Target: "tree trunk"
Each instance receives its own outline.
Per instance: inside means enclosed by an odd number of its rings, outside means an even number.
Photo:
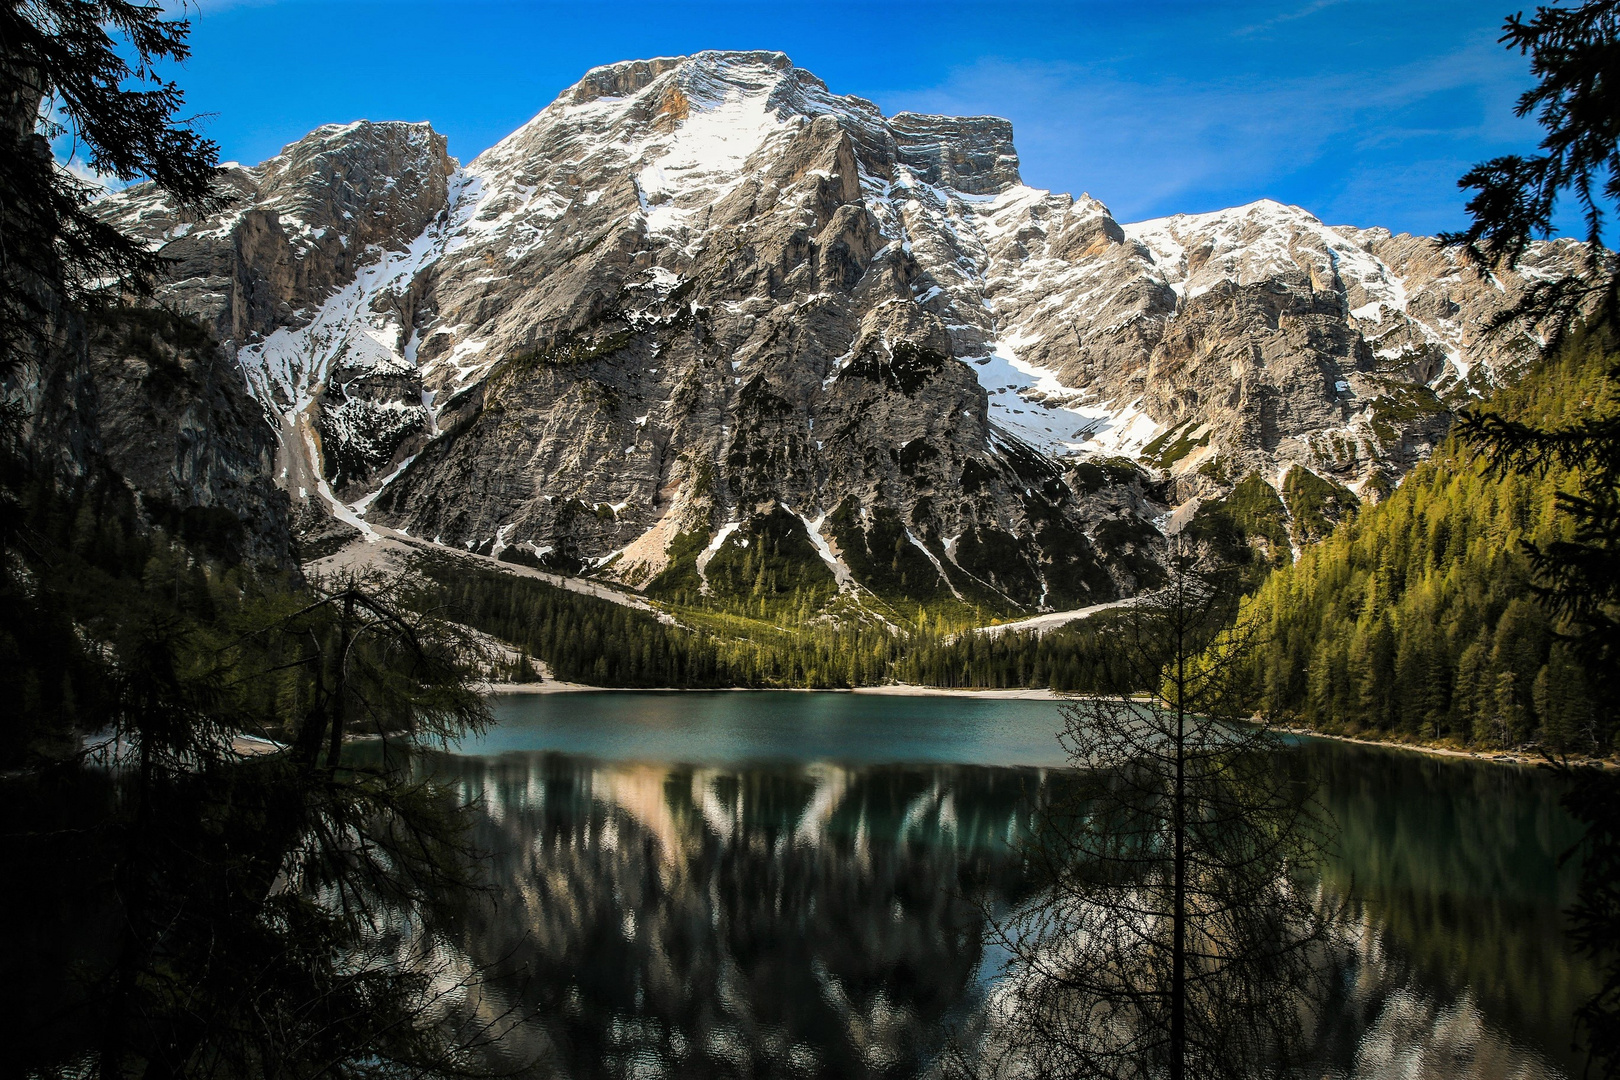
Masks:
[[[1184,621],[1184,605],[1178,605],[1175,623],[1174,683],[1176,719],[1174,754],[1174,785],[1172,798],[1173,856],[1172,945],[1170,1052],[1170,1080],[1184,1080],[1186,1052],[1186,860],[1185,837],[1186,815],[1186,735],[1185,726],[1187,706],[1187,627]]]
[[[114,889],[122,908],[118,955],[113,975],[110,1015],[104,1020],[97,1072],[104,1080],[117,1080],[125,1075],[125,1060],[133,1041],[131,1029],[139,1013],[137,998],[142,955],[150,951],[147,905],[147,880],[142,860],[147,850],[147,834],[150,824],[154,766],[143,731],[140,739],[136,814],[125,856],[114,869]]]
[[[327,764],[329,768],[336,769],[340,763],[344,730],[346,698],[346,679],[348,652],[350,647],[354,619],[355,599],[353,589],[345,593],[342,619],[340,625],[340,641],[337,656],[337,668],[334,678],[333,706],[330,725]]]
[[[1186,900],[1185,803],[1185,651],[1178,646],[1176,687],[1177,701],[1173,806],[1173,881],[1170,1070],[1171,1080],[1183,1080],[1185,1073],[1186,1027]]]
[[[320,745],[326,730],[326,712],[327,702],[324,683],[324,668],[325,660],[317,636],[310,634],[315,647],[314,684],[311,708],[297,734],[293,751],[293,758],[304,771],[312,770],[317,762]]]

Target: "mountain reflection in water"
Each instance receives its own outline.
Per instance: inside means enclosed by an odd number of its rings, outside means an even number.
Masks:
[[[1007,841],[1027,823],[1028,796],[1040,797],[1040,771],[941,766],[848,768],[824,765],[708,769],[601,763],[552,753],[486,759],[446,758],[438,764],[486,807],[473,838],[490,856],[498,900],[467,936],[473,958],[523,972],[506,985],[535,1016],[516,1037],[513,1054],[569,1076],[740,1075],[911,1075],[938,1050],[945,1030],[977,1005],[984,927],[971,895],[1017,895],[1021,873]]]
[[[511,1060],[549,1077],[914,1076],[932,1071],[949,1030],[971,1031],[991,998],[1001,957],[987,948],[979,901],[1005,909],[1031,888],[1011,843],[1029,823],[1032,802],[1051,797],[1066,780],[1062,769],[802,762],[699,767],[616,761],[552,752],[510,752],[497,756],[436,755],[432,767],[479,806],[472,840],[488,854],[494,902],[480,907],[461,944],[473,961],[499,971],[491,1011],[515,1004],[530,1017],[507,1042]],[[1348,1077],[1551,1077],[1579,1073],[1567,1017],[1592,984],[1592,972],[1569,955],[1557,913],[1569,900],[1569,878],[1555,863],[1575,832],[1557,805],[1557,785],[1543,773],[1311,741],[1302,748],[1340,827],[1335,859],[1323,877],[1329,893],[1353,895],[1354,946],[1336,974],[1317,1034],[1317,1075]]]

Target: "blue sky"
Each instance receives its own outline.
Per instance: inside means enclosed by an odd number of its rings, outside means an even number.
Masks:
[[[449,137],[451,153],[466,161],[520,125],[592,66],[625,58],[684,54],[706,48],[780,49],[839,91],[871,99],[884,109],[1010,117],[1027,184],[1096,196],[1122,220],[1210,210],[1268,197],[1300,205],[1329,221],[1428,233],[1464,223],[1456,179],[1473,161],[1534,148],[1538,128],[1512,116],[1513,101],[1530,83],[1526,61],[1495,43],[1503,15],[1522,6],[1509,0],[1448,0],[1191,3],[684,3],[680,2],[458,3],[204,0],[193,4],[193,59],[176,76],[225,158],[256,163],[321,123],[362,118],[428,120]]]

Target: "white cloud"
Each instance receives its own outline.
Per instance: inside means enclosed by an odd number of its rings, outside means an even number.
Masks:
[[[43,101],[36,130],[47,135],[54,131],[61,131],[50,143],[57,168],[70,174],[104,194],[129,186],[115,176],[98,172],[89,163],[83,145],[75,138],[71,119],[61,111],[59,102],[53,97]]]
[[[1280,13],[1255,24],[1236,29],[1233,33],[1238,36],[1245,36],[1261,34],[1280,26],[1306,18],[1325,10],[1348,2],[1348,0],[1314,0],[1316,1]]]

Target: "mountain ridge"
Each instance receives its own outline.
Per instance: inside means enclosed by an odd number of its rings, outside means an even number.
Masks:
[[[1573,265],[1571,242],[1537,245],[1523,275],[1487,285],[1425,239],[1325,224],[1300,209],[1270,202],[1121,226],[1100,202],[1025,187],[1006,120],[897,114],[831,91],[780,53],[751,52],[621,62],[596,68],[507,138],[460,167],[428,124],[360,122],[322,127],[262,165],[229,172],[239,204],[197,222],[138,188],[107,200],[105,214],[179,260],[160,300],[212,324],[279,436],[278,474],[316,547],[384,524],[440,543],[604,574],[636,588],[659,582],[709,549],[755,538],[778,508],[796,519],[833,595],[863,586],[851,563],[888,564],[913,593],[984,596],[1013,610],[1088,606],[1137,590],[1156,520],[1256,469],[1275,481],[1299,465],[1372,495],[1422,458],[1444,430],[1448,404],[1491,380],[1536,333],[1485,342],[1475,330],[1533,276]],[[1121,455],[1139,466],[1096,485],[1088,466]]]

